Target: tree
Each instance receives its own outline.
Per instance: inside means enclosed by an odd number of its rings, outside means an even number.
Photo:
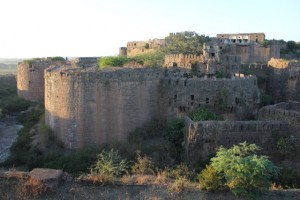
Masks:
[[[291,51],[293,52],[297,50],[297,48],[298,50],[300,46],[294,41],[288,41],[287,44],[287,48]]]
[[[253,144],[248,144],[245,142],[227,149],[221,146],[218,150],[215,157],[211,159],[211,166],[225,179],[225,183],[235,195],[242,196],[255,196],[260,194],[269,188],[271,184],[270,180],[273,175],[278,175],[279,168],[274,165],[268,158],[267,156],[261,155],[257,155],[256,152],[261,149],[257,145]]]
[[[183,32],[180,32],[173,35],[168,36],[165,38],[166,42],[166,47],[163,49],[164,53],[169,54],[181,54],[179,53],[188,54],[202,54],[203,44],[207,41],[209,41],[209,37],[204,35],[200,35],[197,33],[193,31],[187,31]]]

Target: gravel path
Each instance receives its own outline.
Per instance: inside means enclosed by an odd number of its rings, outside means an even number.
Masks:
[[[17,123],[16,117],[14,116],[8,116],[3,119],[0,120],[0,163],[4,161],[9,156],[10,152],[10,150],[9,150],[11,146],[17,138],[18,132],[23,126]]]

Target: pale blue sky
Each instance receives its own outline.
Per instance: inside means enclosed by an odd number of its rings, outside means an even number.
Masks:
[[[1,27],[0,36],[0,57],[25,57],[70,56],[94,56],[117,55],[119,46],[126,46],[127,41],[160,38],[167,36],[170,32],[193,31],[214,37],[217,33],[265,32],[267,39],[279,39],[300,41],[300,0],[229,0],[225,1],[219,0],[210,1],[206,0],[101,0],[0,0],[0,23]]]

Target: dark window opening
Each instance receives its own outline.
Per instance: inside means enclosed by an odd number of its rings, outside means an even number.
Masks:
[[[231,41],[234,43],[236,43],[236,40],[234,39]]]
[[[206,98],[206,104],[209,104],[209,98]]]
[[[173,62],[173,67],[177,67],[178,66],[176,62]]]
[[[210,46],[211,50],[213,47],[214,46]]]
[[[175,101],[177,98],[177,94],[175,94],[174,97]]]
[[[240,43],[242,43],[242,40],[240,39],[237,41]]]
[[[184,81],[184,86],[188,85],[187,84],[187,80]]]
[[[258,40],[256,37],[256,42],[257,44]]]
[[[199,104],[198,107],[201,107],[201,104]]]
[[[215,55],[215,53],[211,53],[211,56],[214,57]]]
[[[221,45],[219,48],[220,49],[222,49]]]
[[[191,102],[191,106],[193,106],[193,102]]]
[[[183,106],[183,110],[185,113],[185,106]]]
[[[193,102],[194,98],[194,95],[191,95],[191,99]]]

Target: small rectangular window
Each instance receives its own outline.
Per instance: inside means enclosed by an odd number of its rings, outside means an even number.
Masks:
[[[191,95],[191,99],[193,102],[194,98],[194,95]]]

